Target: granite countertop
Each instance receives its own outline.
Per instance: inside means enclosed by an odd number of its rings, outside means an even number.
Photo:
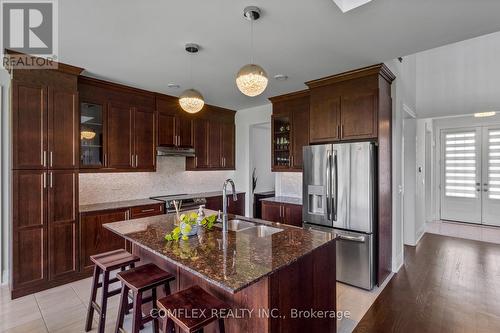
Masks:
[[[157,204],[161,203],[161,201],[150,199],[139,199],[135,200],[131,200],[121,201],[102,203],[83,205],[79,205],[79,212],[81,213],[97,211],[111,210],[115,209],[128,208],[133,207],[153,204]]]
[[[147,199],[128,200],[94,204],[80,205],[79,208],[80,213],[109,210],[134,207],[139,206],[153,204],[157,204],[163,202],[160,200],[156,200],[147,198]],[[211,197],[222,196],[222,191],[211,191],[209,192],[205,192],[186,194],[179,195],[170,197],[172,199],[187,199],[195,197]],[[237,194],[241,194],[246,192],[236,191]],[[228,191],[229,195],[233,193]]]
[[[302,198],[290,197],[282,196],[278,196],[276,197],[264,198],[260,200],[262,201],[266,201],[280,203],[287,204],[300,205],[304,204],[302,202]]]
[[[197,236],[190,237],[189,241],[168,242],[164,240],[164,235],[172,231],[175,226],[175,214],[165,214],[151,217],[105,224],[104,227],[145,249],[184,269],[229,292],[235,293],[280,269],[287,266],[316,249],[334,240],[334,234],[315,230],[311,230],[249,218],[239,217],[238,218],[279,228],[284,230],[266,237],[258,237],[243,231],[237,232],[229,231],[224,239],[221,229],[215,225],[211,230],[202,229]],[[208,216],[217,212],[206,210]]]

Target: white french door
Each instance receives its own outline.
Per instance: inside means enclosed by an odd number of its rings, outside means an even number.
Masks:
[[[442,181],[441,192],[441,219],[479,224],[500,225],[500,127],[474,127],[464,129],[443,131],[441,136],[442,150],[441,176]]]

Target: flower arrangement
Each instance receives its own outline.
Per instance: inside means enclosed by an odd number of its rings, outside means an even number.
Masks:
[[[182,214],[178,217],[180,222],[178,226],[172,230],[169,234],[165,235],[165,240],[170,241],[177,241],[180,239],[184,240],[188,240],[189,236],[197,234],[198,227],[198,223],[197,221],[199,216],[196,212],[192,212],[187,214]],[[212,216],[205,217],[201,220],[200,225],[206,229],[210,230],[213,226],[216,221],[217,217],[216,215],[210,215]]]

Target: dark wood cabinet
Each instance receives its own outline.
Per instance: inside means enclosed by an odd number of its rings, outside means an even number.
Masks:
[[[174,97],[160,94],[156,94],[156,107],[158,111],[159,122],[158,123],[158,145],[166,147],[192,148],[194,147],[193,138],[193,122],[194,116],[188,114],[181,109],[178,102],[178,99]]]
[[[309,139],[310,143],[323,143],[334,142],[340,140],[340,120],[341,116],[340,105],[340,98],[334,94],[331,87],[319,87],[310,91],[310,137]]]
[[[222,145],[221,151],[222,163],[222,167],[226,169],[235,170],[235,127],[234,123],[222,123],[221,145]]]
[[[133,165],[133,109],[127,105],[115,103],[109,103],[107,110],[107,156],[105,159],[106,167],[117,169],[131,169]]]
[[[196,157],[187,159],[186,162],[187,170],[208,169],[209,165],[209,154],[208,143],[209,139],[208,130],[208,120],[204,119],[194,119],[194,145]]]
[[[48,87],[48,120],[47,124],[48,128],[48,167],[54,169],[71,169],[78,168],[79,140],[79,115],[77,103],[78,103],[78,93],[74,90],[68,90]]]
[[[272,167],[272,171],[301,171],[303,166],[302,150],[303,146],[309,145],[309,112],[310,102],[309,91],[302,91],[271,98],[270,99],[273,104],[272,125]]]
[[[194,118],[193,125],[193,133],[194,145],[196,157],[186,159],[186,169],[191,171],[206,170],[234,170],[235,166],[235,111],[212,106],[207,106]]]
[[[116,210],[84,213],[80,213],[80,235],[81,239],[80,258],[81,271],[92,272],[93,264],[90,259],[90,256],[101,253],[118,249],[125,248],[125,240],[121,237],[116,235],[112,232],[104,228],[102,224],[127,220],[129,215],[129,209],[120,209]]]
[[[341,101],[341,139],[345,140],[366,139],[377,138],[378,121],[377,116],[377,95],[373,92],[369,92],[364,94],[342,96]]]
[[[126,249],[127,243],[123,238],[104,228],[103,224],[164,214],[164,203],[160,202],[155,204],[99,211],[84,212],[80,213],[79,224],[80,228],[79,232],[81,241],[80,242],[79,260],[80,264],[79,270],[83,273],[91,273],[93,268],[93,264],[89,257],[93,255],[109,251],[120,249]]]
[[[279,203],[270,202],[266,201],[262,201],[262,219],[265,220],[273,222],[282,223],[283,218],[282,217],[282,205]]]
[[[12,287],[13,291],[18,290],[34,288],[35,289],[48,281],[47,231],[47,209],[46,170],[14,170],[12,182],[13,188],[13,243],[12,245],[13,253],[12,257],[13,261],[12,265],[13,283]]]
[[[134,159],[133,164],[135,168],[145,170],[155,169],[156,162],[155,127],[155,114],[154,110],[150,109],[136,108],[134,111]]]
[[[379,120],[378,115],[380,93],[377,68],[374,68],[365,73],[358,72],[350,77],[343,74],[306,83],[310,88],[311,99],[310,116],[310,143],[329,143],[339,141],[378,139]]]
[[[12,113],[13,167],[15,169],[41,169],[46,167],[47,159],[47,88],[44,84],[30,83],[19,81],[12,81],[12,107],[14,112]]]
[[[208,143],[208,157],[209,161],[208,163],[209,167],[214,169],[218,169],[222,168],[223,164],[222,157],[222,124],[215,120],[210,120],[208,126],[208,134],[209,138]]]
[[[90,139],[81,138],[82,154],[80,160],[80,168],[82,172],[119,172],[142,171],[156,171],[156,161],[157,123],[155,94],[150,92],[104,81],[85,77],[80,77],[78,81],[78,87],[80,95],[81,122],[80,127],[84,130],[95,132],[95,136]],[[167,120],[163,117],[158,120],[163,123]]]
[[[302,217],[302,205],[298,205],[292,204],[267,201],[263,200],[262,203],[262,219],[264,220],[281,223],[287,224],[299,227],[302,227],[303,222]]]
[[[176,117],[176,127],[178,139],[177,146],[183,148],[193,148],[193,119],[188,116],[180,115]]]
[[[159,204],[154,204],[142,206],[134,207],[130,208],[130,219],[133,219],[146,217],[160,215],[164,213],[164,203],[157,203]]]
[[[78,203],[78,173],[72,170],[53,170],[48,172],[47,178],[48,200],[48,229],[49,235],[48,239],[49,255],[49,275],[50,279],[54,279],[78,272],[78,257],[77,253],[78,231],[77,207]]]
[[[238,193],[237,196],[238,200],[234,202],[232,194],[228,194],[228,213],[236,215],[245,216],[245,193]],[[223,203],[222,196],[216,196],[212,197],[206,197],[207,202],[205,206],[208,209],[216,211],[223,211]]]
[[[78,267],[77,247],[78,237],[77,231],[79,126],[77,76],[83,69],[62,64],[57,70],[45,70],[29,71],[12,69],[12,116],[13,157],[12,204],[13,209],[12,230],[13,237],[12,252],[12,268],[13,276],[11,290],[14,298],[55,286],[75,279]]]

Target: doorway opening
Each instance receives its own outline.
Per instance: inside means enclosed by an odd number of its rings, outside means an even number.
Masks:
[[[251,125],[249,130],[250,150],[249,173],[248,177],[249,185],[249,205],[250,209],[248,213],[252,218],[254,214],[254,194],[257,193],[269,191],[274,191],[275,187],[275,177],[271,170],[271,125],[270,121],[265,123],[262,123]]]

